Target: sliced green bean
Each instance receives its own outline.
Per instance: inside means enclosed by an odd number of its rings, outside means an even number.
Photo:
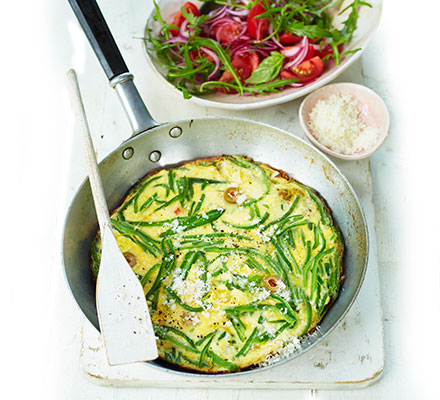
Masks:
[[[159,271],[156,277],[155,281],[147,293],[146,296],[147,300],[150,296],[150,295],[154,294],[159,291],[158,290],[162,282],[169,274],[174,267],[175,263],[175,255],[173,254],[169,254],[163,258],[160,267]]]
[[[269,228],[270,227],[276,224],[278,224],[282,222],[293,212],[297,205],[301,196],[297,195],[291,206],[289,208],[287,212],[280,217],[269,223],[264,226],[261,230],[262,232]]]
[[[198,349],[181,341],[168,333],[168,331],[164,327],[154,324],[153,325],[155,333],[159,338],[167,340],[181,348],[182,348],[190,352],[198,354],[200,353]]]
[[[195,344],[197,347],[201,345],[205,340],[209,339],[216,334],[216,331],[214,331],[206,335],[200,339],[196,342],[195,343]]]
[[[200,211],[202,205],[205,198],[205,194],[203,193],[200,198],[198,202],[197,203],[195,210],[194,209],[194,214],[195,214],[199,211]]]
[[[204,178],[190,177],[188,177],[189,182],[192,184],[196,183],[201,184],[202,184],[202,191],[207,185],[214,184],[225,184],[229,182],[227,181],[222,181]]]
[[[270,296],[274,299],[278,301],[287,311],[287,313],[291,318],[292,320],[296,321],[297,319],[295,315],[295,313],[291,306],[286,300],[279,296],[272,293]]]
[[[197,241],[190,243],[192,244],[187,244],[183,246],[178,246],[178,249],[181,250],[190,249],[203,248],[208,246],[217,245],[215,246],[220,245],[224,243],[224,240],[220,240],[220,241],[211,242],[201,241]]]
[[[303,272],[303,282],[304,286],[308,286],[308,277],[310,270],[315,268],[315,266],[322,258],[331,253],[336,249],[332,248],[331,248],[321,252],[315,257],[310,259],[306,266],[304,267]]]
[[[168,196],[170,192],[170,188],[169,185],[163,183],[159,183],[159,184],[154,185],[154,187],[161,187],[165,189],[166,193],[165,197],[169,197]]]
[[[210,349],[208,352],[208,356],[212,358],[213,362],[219,366],[224,368],[228,370],[228,371],[235,372],[239,370],[239,368],[237,365],[222,358],[212,351]]]
[[[184,217],[179,217],[173,220],[178,220],[179,233],[187,231],[210,223],[218,219],[224,213],[224,209],[219,210],[215,209],[201,214],[196,214],[192,216]],[[172,229],[168,229],[168,230],[160,234],[161,237],[171,235],[177,233]]]
[[[170,169],[168,172],[168,183],[171,191],[175,193],[175,174],[173,169]]]
[[[199,362],[199,367],[202,367],[204,362],[204,360],[208,352],[215,335],[216,332],[214,332],[214,335],[213,335],[209,338],[207,342],[203,348],[200,355]]]
[[[243,346],[235,356],[237,358],[241,356],[245,356],[249,351],[256,335],[257,335],[258,329],[259,328],[255,327]]]
[[[171,326],[166,326],[162,325],[161,328],[173,333],[179,336],[185,340],[192,348],[197,349],[196,345],[192,339],[187,335],[183,332],[176,328]]]
[[[158,211],[169,206],[170,205],[180,200],[182,196],[181,195],[180,193],[178,194],[169,200],[164,203],[160,206],[154,210],[154,212]],[[151,224],[150,226],[152,226]]]
[[[152,255],[156,256],[160,253],[160,248],[156,244],[154,240],[148,235],[130,222],[111,219],[112,226],[121,234],[127,234],[136,236],[139,240],[145,250],[151,253]]]
[[[223,262],[221,267],[220,267],[211,274],[212,277],[216,277],[221,274],[227,271],[228,269],[225,262]]]
[[[330,292],[326,292],[321,298],[318,308],[317,312],[318,316],[321,316],[324,312],[326,306],[330,304],[330,302],[328,303],[326,303],[330,296]]]
[[[245,169],[253,168],[257,169],[265,187],[265,191],[263,195],[257,200],[259,200],[269,193],[270,189],[270,182],[265,171],[264,170],[260,165],[249,160],[248,160],[241,156],[236,155],[234,156],[228,156],[227,159],[238,166]]]
[[[159,268],[161,264],[159,263],[157,264],[156,264],[149,269],[145,275],[141,278],[140,282],[143,288],[145,285],[148,281],[150,277],[153,273],[153,272]]]
[[[138,201],[141,195],[146,188],[153,182],[161,178],[160,176],[157,176],[150,179],[145,183],[142,185],[140,189],[136,190],[136,193],[133,199],[133,209],[135,213],[138,213]]]
[[[133,196],[123,205],[122,206],[119,210],[117,214],[117,218],[122,221],[125,221],[124,211],[132,204],[135,199],[135,196]]]
[[[251,256],[248,256],[247,263],[251,268],[255,268],[261,271],[266,273],[268,276],[270,273],[270,271]]]
[[[180,233],[192,229],[196,227],[202,226],[207,224],[218,219],[224,213],[224,209],[215,209],[209,211],[205,213],[192,215],[193,216],[178,217],[170,219],[158,221],[129,221],[128,223],[136,226],[149,227],[159,227],[168,224],[174,225],[177,221],[177,225],[181,231]],[[170,229],[160,235],[161,237],[176,233],[171,229]]]
[[[284,263],[287,267],[287,269],[286,273],[293,272],[292,264],[291,263],[288,259],[284,251],[285,250],[282,246],[281,242],[273,239],[270,240],[275,247],[276,252],[282,262],[283,265]]]
[[[188,251],[185,255],[184,259],[180,267],[182,271],[181,276],[182,274],[182,278],[184,281],[187,277],[192,265],[196,262],[200,254],[200,252]]]
[[[148,209],[157,197],[157,193],[155,193],[147,199],[140,207],[139,212],[141,212]]]
[[[315,203],[317,207],[321,217],[321,221],[322,221],[324,225],[330,225],[332,221],[332,219],[326,207],[323,202],[317,195],[313,189],[307,188],[307,191],[311,198]]]
[[[305,300],[303,304],[306,309],[305,311],[306,315],[305,325],[303,329],[300,333],[299,336],[303,335],[307,333],[310,327],[312,319],[312,307],[309,301],[307,300]]]
[[[300,222],[297,222],[287,226],[280,231],[276,231],[275,236],[278,237],[282,235],[288,231],[295,228],[309,224],[310,221],[304,221]]]

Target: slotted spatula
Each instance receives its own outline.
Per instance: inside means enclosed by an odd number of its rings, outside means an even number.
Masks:
[[[110,365],[116,365],[151,360],[158,357],[155,337],[144,293],[140,283],[119,248],[111,227],[111,223],[100,174],[75,71],[70,69],[67,74],[73,106],[81,134],[96,211],[101,232],[102,246],[102,254],[97,281],[96,296],[98,314],[101,332],[103,337],[108,361]]]

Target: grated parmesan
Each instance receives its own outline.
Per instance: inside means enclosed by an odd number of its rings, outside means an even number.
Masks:
[[[278,362],[279,361],[288,357],[297,351],[301,349],[301,341],[297,337],[293,337],[288,341],[283,343],[283,347],[267,356],[263,361],[259,363],[259,367],[264,367],[269,366]]]
[[[336,152],[343,154],[353,154],[362,152],[368,150],[377,142],[379,135],[379,131],[376,127],[368,126],[361,120],[360,116],[362,107],[359,101],[349,94],[333,94],[327,99],[318,101],[313,108],[309,115],[309,121],[308,126],[317,140],[326,147]]]

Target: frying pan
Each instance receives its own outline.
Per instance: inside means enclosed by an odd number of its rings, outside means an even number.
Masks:
[[[150,172],[159,168],[172,166],[189,160],[228,154],[242,154],[285,171],[296,180],[317,190],[326,200],[343,235],[346,249],[343,264],[345,278],[338,297],[316,330],[303,340],[301,350],[269,366],[233,373],[244,374],[272,367],[297,357],[324,339],[341,321],[353,303],[361,286],[366,271],[368,255],[368,236],[366,223],[358,198],[348,181],[331,161],[316,149],[294,135],[272,126],[244,119],[208,117],[177,121],[159,125],[154,121],[142,101],[129,72],[96,2],[92,0],[68,0],[72,7],[101,64],[112,86],[116,89],[132,127],[133,136],[110,153],[99,165],[109,209],[114,209],[120,204],[128,191],[138,180]],[[99,330],[95,299],[95,285],[90,266],[90,253],[91,243],[97,231],[97,221],[89,183],[86,179],[76,192],[68,210],[63,233],[63,261],[66,278],[72,293],[81,310],[93,326]],[[201,373],[188,372],[156,359],[148,364],[177,373],[197,376]]]

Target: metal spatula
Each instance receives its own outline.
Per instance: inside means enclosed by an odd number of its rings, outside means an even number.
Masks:
[[[70,69],[67,74],[73,105],[83,141],[88,170],[96,211],[101,232],[102,246],[102,254],[97,282],[96,297],[99,321],[109,364],[114,365],[151,360],[158,357],[155,337],[144,293],[140,283],[119,248],[111,227],[111,223],[100,174],[75,71]]]

